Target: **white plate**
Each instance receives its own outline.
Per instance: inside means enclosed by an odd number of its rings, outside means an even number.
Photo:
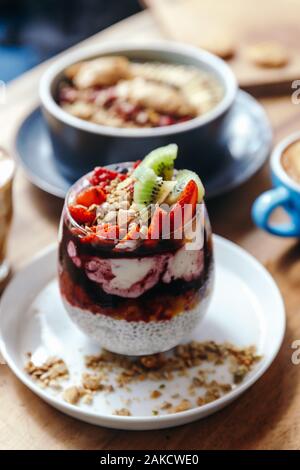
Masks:
[[[32,351],[34,360],[41,361],[54,354],[64,358],[70,370],[72,378],[80,377],[82,372],[83,354],[99,353],[99,347],[82,334],[71,322],[65,313],[60,299],[56,279],[56,247],[51,247],[42,253],[16,275],[4,293],[0,305],[0,347],[5,360],[11,369],[24,384],[48,403],[65,413],[84,421],[113,428],[136,430],[172,427],[202,418],[219,410],[235,399],[255,382],[266,370],[275,358],[283,338],[285,327],[284,305],[279,291],[270,275],[255,259],[238,246],[220,237],[214,236],[214,243],[216,266],[216,283],[212,301],[206,316],[194,333],[192,338],[199,341],[212,340],[219,342],[229,341],[239,346],[255,345],[263,358],[238,386],[226,395],[211,403],[179,413],[153,416],[152,411],[157,402],[149,398],[149,394],[156,386],[147,381],[130,384],[132,392],[120,389],[108,395],[99,392],[91,405],[74,406],[63,401],[61,394],[50,389],[40,389],[23,370],[27,352]],[[113,410],[124,406],[124,401],[129,396],[137,397],[131,408],[133,416],[116,416],[112,414]],[[181,390],[186,380],[183,376],[170,385],[170,395]],[[168,382],[163,394],[163,402],[168,392]]]

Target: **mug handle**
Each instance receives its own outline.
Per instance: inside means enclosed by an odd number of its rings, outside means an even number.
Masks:
[[[288,190],[285,187],[281,186],[262,193],[256,200],[252,208],[252,216],[256,224],[263,229],[274,235],[285,237],[289,237],[300,236],[300,214],[297,219],[296,215],[289,211],[286,204],[290,201],[290,195]],[[288,214],[290,218],[290,222],[279,224],[270,224],[269,219],[273,211],[278,207],[282,207]]]

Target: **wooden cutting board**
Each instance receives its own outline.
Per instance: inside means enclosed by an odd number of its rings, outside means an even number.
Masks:
[[[188,43],[216,52],[233,47],[234,55],[228,62],[234,71],[241,87],[259,91],[263,93],[274,92],[291,91],[291,81],[300,78],[300,0],[144,0],[144,2],[151,10],[166,37],[175,40]],[[247,47],[262,41],[276,41],[288,49],[289,61],[287,65],[282,68],[263,68],[252,63],[247,54]]]

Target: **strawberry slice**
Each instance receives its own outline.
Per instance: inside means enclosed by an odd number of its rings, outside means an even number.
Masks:
[[[177,202],[179,204],[183,207],[186,204],[191,204],[194,210],[196,206],[198,198],[198,188],[196,183],[194,180],[190,180],[185,187],[180,196]]]
[[[89,207],[94,204],[98,205],[103,203],[106,199],[106,196],[104,192],[99,186],[94,186],[96,187],[90,187],[85,189],[79,193],[76,199],[76,203],[79,205],[86,206],[84,207]]]
[[[148,235],[150,239],[154,240],[159,239],[162,234],[166,236],[170,229],[169,220],[169,216],[168,212],[167,212],[160,207],[158,206],[155,210],[155,211],[152,217],[151,223],[148,230]]]
[[[171,231],[173,232],[177,231],[182,228],[185,223],[194,216],[198,199],[198,188],[196,183],[194,180],[190,180],[182,192],[177,202],[175,203],[170,212],[170,219]]]
[[[69,211],[72,218],[80,225],[85,224],[89,225],[90,224],[94,221],[96,215],[96,211],[94,210],[89,210],[85,207],[80,205],[70,205],[69,207]]]

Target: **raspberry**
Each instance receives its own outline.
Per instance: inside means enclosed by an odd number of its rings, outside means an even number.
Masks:
[[[122,181],[128,176],[121,173],[101,167],[96,167],[93,172],[92,176],[90,178],[90,183],[95,186],[100,184],[103,188],[113,180],[118,177],[119,178],[121,182]]]
[[[69,211],[73,219],[79,224],[91,224],[94,220],[96,215],[95,210],[91,211],[82,206],[78,205],[70,205],[69,207]]]

